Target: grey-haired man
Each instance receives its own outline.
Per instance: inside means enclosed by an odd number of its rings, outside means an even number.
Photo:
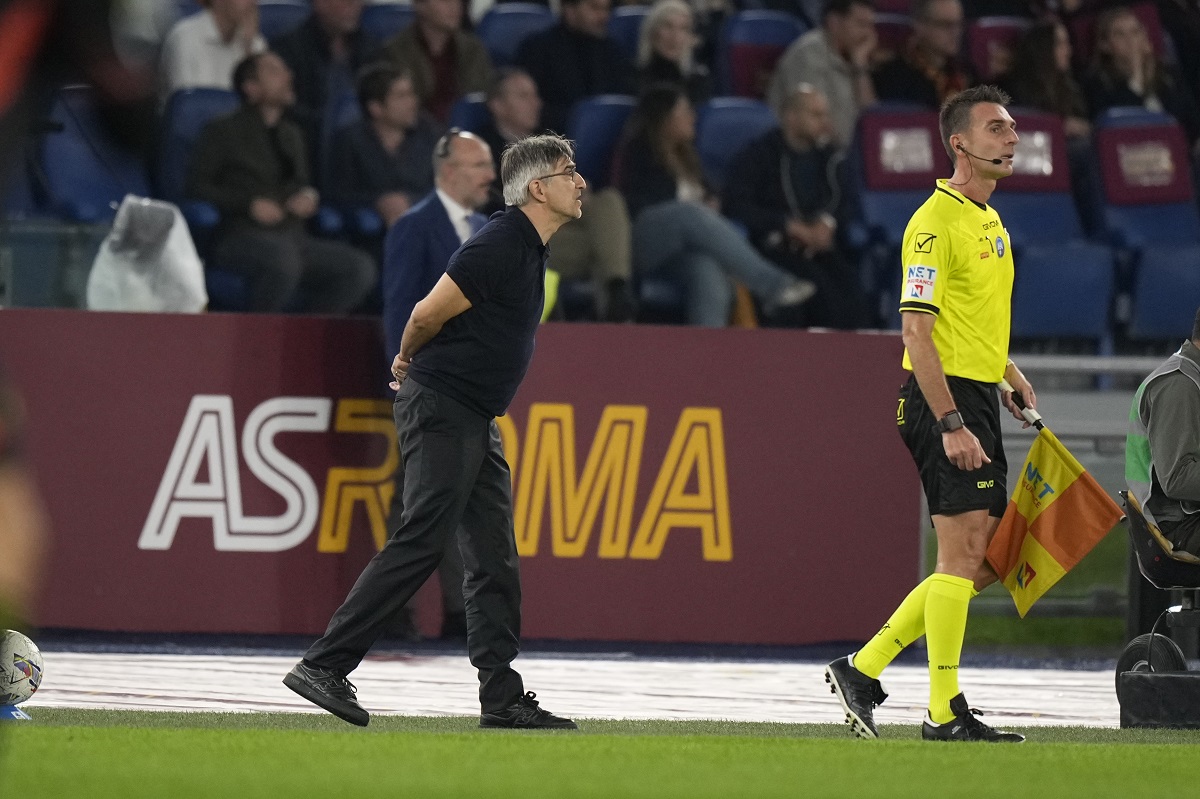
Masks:
[[[481,727],[536,729],[577,729],[574,722],[543,710],[511,664],[519,652],[521,587],[513,524],[511,478],[494,417],[503,415],[527,372],[543,307],[547,242],[564,223],[581,216],[581,196],[586,183],[576,171],[571,143],[555,134],[523,138],[505,150],[501,167],[507,210],[497,215],[453,255],[445,274],[411,313],[392,367],[397,393],[393,411],[405,470],[404,513],[399,529],[368,565],[324,633],[283,680],[289,688],[346,721],[365,727],[369,720],[346,676],[356,668],[394,613],[402,607],[436,568],[449,537],[457,532],[467,575],[464,586],[469,655],[480,679]]]

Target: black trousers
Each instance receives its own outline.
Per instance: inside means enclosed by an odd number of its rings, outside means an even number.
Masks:
[[[334,614],[325,633],[305,654],[304,661],[345,674],[355,669],[396,612],[402,608],[438,566],[449,538],[457,532],[465,570],[464,592],[470,661],[479,670],[481,710],[488,712],[507,707],[524,692],[522,678],[510,665],[519,652],[521,588],[513,522],[510,474],[495,421],[473,411],[449,397],[407,379],[396,396],[394,413],[404,469],[404,511],[400,526],[363,571],[341,607]]]

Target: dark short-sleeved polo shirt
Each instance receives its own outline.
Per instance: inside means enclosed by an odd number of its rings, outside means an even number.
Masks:
[[[488,417],[503,415],[524,378],[533,354],[535,337],[545,301],[545,268],[547,249],[529,218],[518,207],[499,212],[452,256],[446,271],[473,306],[451,320],[415,355],[408,375],[420,384],[441,392]]]

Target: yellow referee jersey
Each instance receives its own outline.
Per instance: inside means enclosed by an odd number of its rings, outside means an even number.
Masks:
[[[991,383],[1002,380],[1007,361],[1011,318],[1011,296],[1014,272],[1010,238],[994,208],[976,203],[949,186],[946,180],[938,180],[934,194],[914,213],[906,229],[902,249],[903,273],[900,312],[923,312],[937,316],[932,336],[946,374]],[[913,369],[907,349],[903,361],[904,369]]]

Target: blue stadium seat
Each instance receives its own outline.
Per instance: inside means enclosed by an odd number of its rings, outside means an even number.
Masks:
[[[258,7],[260,32],[265,39],[272,40],[289,32],[303,23],[310,13],[310,9],[307,3],[284,0],[260,0]]]
[[[1014,161],[1014,174],[1001,182],[990,202],[998,211],[1011,238],[1016,272],[1013,294],[1012,336],[1031,338],[1082,338],[1094,341],[1100,353],[1111,351],[1112,331],[1111,312],[1115,281],[1115,261],[1112,247],[1085,239],[1071,191],[1071,178],[1061,118],[1029,109],[1012,108],[1021,136]]]
[[[740,11],[726,19],[719,36],[717,50],[717,68],[719,87],[724,93],[747,97],[764,97],[766,87],[778,59],[793,41],[808,30],[804,20],[786,12],[766,10]]]
[[[725,181],[725,171],[732,159],[752,141],[779,125],[775,115],[767,105],[757,100],[739,97],[713,98],[699,107],[697,115],[697,147],[706,177],[719,192]]]
[[[164,111],[156,172],[158,195],[177,204],[185,199],[188,164],[195,141],[208,123],[215,118],[231,113],[240,105],[237,95],[232,91],[210,88],[194,88],[177,91],[170,96]]]
[[[625,124],[636,103],[635,98],[625,95],[598,95],[581,101],[574,106],[568,121],[566,135],[576,143],[575,156],[578,169],[593,189],[599,189],[610,184],[612,176],[612,161]]]
[[[412,23],[414,15],[412,6],[408,4],[387,3],[366,6],[363,10],[360,24],[363,31],[376,40],[382,43],[387,41]]]
[[[512,2],[496,5],[489,9],[478,23],[476,33],[485,45],[495,66],[511,65],[522,42],[530,35],[551,27],[557,23],[557,18],[547,6],[535,3]]]
[[[641,5],[633,5],[614,8],[609,19],[607,33],[619,47],[631,64],[636,62],[637,53],[641,29],[650,7]]]
[[[93,89],[86,86],[68,86],[57,91],[50,113],[50,122],[62,125],[62,131],[45,135],[38,160],[45,178],[52,210],[70,221],[93,223],[111,220],[117,205],[126,194],[150,195],[145,163],[134,153],[117,147],[108,136],[97,114]]]
[[[459,98],[451,109],[449,119],[450,126],[473,132],[477,132],[485,126],[490,119],[490,113],[486,104],[486,95],[482,92],[475,92]]]
[[[1200,221],[1189,161],[1188,146],[1181,128],[1171,117],[1138,109],[1113,109],[1096,122],[1095,139],[1101,169],[1102,209],[1107,236],[1133,266],[1128,334],[1133,339],[1176,339],[1187,334],[1200,298]]]

